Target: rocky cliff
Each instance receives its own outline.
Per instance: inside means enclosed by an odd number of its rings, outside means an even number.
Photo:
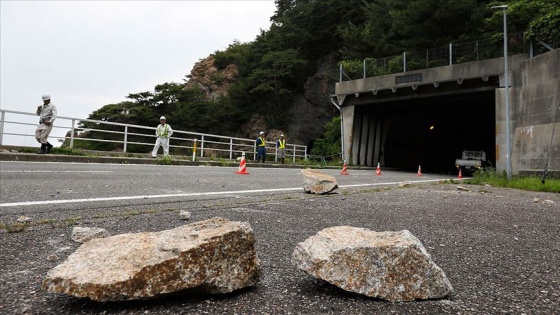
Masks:
[[[324,124],[331,120],[333,116],[339,115],[338,110],[331,104],[329,96],[334,93],[334,87],[337,75],[337,61],[335,55],[331,54],[320,59],[317,63],[317,72],[308,78],[303,88],[303,92],[296,95],[288,115],[289,119],[287,130],[280,130],[270,129],[266,123],[266,117],[259,115],[254,115],[246,122],[235,136],[249,138],[255,138],[260,130],[269,130],[269,138],[274,139],[282,133],[287,136],[288,142],[297,144],[310,145],[314,139],[323,133]],[[212,55],[195,64],[186,84],[188,88],[197,87],[204,91],[209,100],[216,99],[223,96],[227,96],[228,87],[238,78],[237,66],[233,64],[222,70],[215,67],[214,58]]]

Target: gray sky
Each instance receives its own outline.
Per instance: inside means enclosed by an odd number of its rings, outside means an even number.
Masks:
[[[218,1],[10,1],[0,0],[0,7],[0,60],[0,108],[25,112],[34,112],[41,103],[41,94],[50,94],[59,116],[85,118],[92,112],[107,104],[124,101],[127,94],[153,90],[155,85],[167,82],[181,82],[190,71],[195,63],[218,50],[223,50],[235,40],[242,42],[252,42],[262,29],[268,31],[275,9],[274,0]],[[36,140],[26,139],[28,145]]]

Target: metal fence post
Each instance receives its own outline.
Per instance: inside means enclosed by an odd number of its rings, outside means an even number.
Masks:
[[[4,127],[5,113],[6,112],[2,111],[1,112],[0,119],[1,117],[0,124],[0,145],[2,145],[3,141],[3,131]]]
[[[449,65],[452,65],[453,64],[452,59],[452,43],[450,43],[449,46]]]
[[[342,70],[343,72],[342,64],[340,64],[339,67],[339,82],[342,82]]]
[[[233,143],[233,139],[230,139],[230,148],[229,157],[230,161],[232,159]]]
[[[128,126],[125,126],[124,142],[124,146],[123,151],[125,154],[127,151],[127,142],[128,130]]]
[[[363,62],[363,77],[365,80],[366,76],[366,59],[364,59]]]
[[[204,145],[204,135],[201,135],[200,153],[200,157],[202,158],[203,157]]]
[[[295,163],[296,159],[296,147],[294,144],[293,149],[293,163]]]
[[[193,146],[192,160],[193,162],[195,161],[196,153],[197,144],[197,140],[198,139],[194,138],[193,143],[194,141]]]
[[[403,52],[403,72],[406,72],[406,52]]]
[[[70,148],[73,149],[74,140],[75,126],[75,119],[72,119],[71,133],[70,140]]]
[[[253,148],[253,160],[256,160],[257,154],[257,152],[256,154],[257,150],[256,141]]]

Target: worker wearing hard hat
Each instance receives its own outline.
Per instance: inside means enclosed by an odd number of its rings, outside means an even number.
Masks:
[[[40,118],[38,126],[35,133],[35,138],[41,145],[40,151],[38,151],[38,154],[43,154],[50,153],[53,147],[53,145],[48,142],[48,137],[51,132],[53,127],[53,123],[57,116],[57,111],[56,107],[51,102],[51,97],[48,95],[42,95],[43,105],[39,105],[37,108],[36,113]]]
[[[173,133],[171,126],[166,123],[166,117],[162,116],[160,118],[160,123],[156,129],[156,137],[157,137],[155,145],[152,152],[152,157],[155,158],[157,157],[157,153],[160,147],[163,147],[163,155],[168,157],[169,151],[169,142],[170,138]]]
[[[255,144],[257,148],[257,162],[261,162],[260,161],[262,157],[262,162],[265,163],[266,157],[266,148],[265,133],[264,131],[260,131],[259,136],[256,140]]]
[[[280,138],[276,143],[278,160],[279,159],[282,165],[284,163],[286,152],[286,140],[284,134],[282,134],[281,133]]]

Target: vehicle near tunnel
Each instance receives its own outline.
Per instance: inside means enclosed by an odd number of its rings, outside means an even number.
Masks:
[[[470,151],[466,150],[462,152],[462,159],[456,159],[455,164],[457,169],[462,171],[464,173],[472,173],[478,170],[482,169],[488,165],[485,151]]]

